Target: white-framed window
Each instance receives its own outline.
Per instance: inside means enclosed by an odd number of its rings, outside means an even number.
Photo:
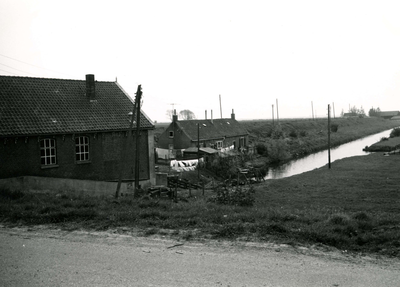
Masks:
[[[216,147],[217,149],[221,149],[223,146],[223,141],[217,141],[216,143]]]
[[[174,138],[174,131],[169,131],[169,138]]]
[[[56,141],[53,139],[48,138],[40,140],[40,145],[41,161],[41,165],[44,166],[56,165]]]
[[[89,161],[89,137],[85,136],[75,137],[75,147],[76,161],[78,162]]]

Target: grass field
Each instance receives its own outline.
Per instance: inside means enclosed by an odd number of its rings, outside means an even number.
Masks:
[[[18,192],[0,191],[0,220],[3,225],[25,225],[54,224],[58,227],[66,229],[80,229],[103,230],[122,227],[126,230],[140,230],[144,235],[159,234],[166,234],[188,240],[192,238],[209,238],[235,240],[249,240],[275,242],[296,245],[327,245],[352,252],[375,253],[393,256],[400,256],[400,155],[385,157],[378,153],[365,156],[344,159],[333,162],[331,170],[326,167],[284,179],[272,180],[256,185],[255,202],[254,206],[248,207],[221,205],[206,201],[214,193],[208,189],[203,197],[200,191],[192,191],[193,196],[188,199],[188,190],[179,190],[180,199],[177,203],[167,199],[134,199],[130,197],[122,197],[117,204],[112,197],[106,198],[74,197],[67,194],[33,194]]]

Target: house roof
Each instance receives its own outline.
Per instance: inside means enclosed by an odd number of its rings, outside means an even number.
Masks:
[[[86,80],[75,80],[40,78],[4,76],[0,76],[0,136],[36,135],[45,134],[57,134],[83,132],[93,132],[125,130],[129,128],[130,122],[128,115],[133,109],[133,101],[116,82],[95,81],[95,99],[91,101],[86,95]],[[154,123],[141,111],[141,128],[145,129],[154,128]]]
[[[399,115],[400,112],[398,111],[380,111],[382,112],[378,112],[377,111],[376,116],[383,117],[395,116]]]
[[[213,154],[218,153],[218,150],[212,149],[214,148],[206,147],[201,147],[200,146],[199,151],[206,154]],[[198,148],[196,147],[190,147],[186,149],[185,148],[184,153],[196,153],[198,152]]]
[[[177,126],[184,131],[191,140],[197,141],[198,137],[198,123],[199,125],[200,140],[217,139],[221,139],[226,137],[243,136],[248,135],[248,131],[241,126],[239,122],[230,118],[225,119],[214,119],[213,121],[209,120],[192,120],[176,121]]]

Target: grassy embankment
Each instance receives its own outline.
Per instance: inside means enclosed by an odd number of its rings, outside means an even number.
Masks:
[[[299,157],[326,149],[328,144],[327,141],[328,134],[327,125],[327,119],[294,119],[292,120],[281,120],[279,124],[282,132],[279,137],[285,141],[281,143],[286,146],[288,159]],[[333,147],[373,134],[389,129],[400,126],[400,121],[392,121],[379,118],[337,118],[331,120],[331,125],[338,125],[338,132],[331,132],[331,146]],[[258,121],[240,121],[250,133],[250,142],[255,145],[259,143],[268,145],[280,139],[274,138],[274,130],[277,124],[266,120]]]
[[[203,197],[200,191],[192,191],[193,196],[188,199],[188,191],[179,190],[180,199],[177,203],[166,199],[155,199],[139,200],[128,197],[122,197],[117,204],[112,197],[96,198],[71,196],[67,192],[62,194],[46,194],[0,191],[0,222],[5,225],[24,225],[55,224],[59,227],[67,229],[89,229],[96,230],[115,229],[126,232],[139,230],[143,235],[166,234],[184,239],[199,238],[232,239],[270,241],[291,244],[322,244],[350,251],[400,256],[400,190],[399,179],[400,155],[385,157],[378,153],[371,155],[340,160],[332,163],[332,169],[323,168],[288,178],[267,181],[256,186],[254,207],[246,207],[221,205],[206,201],[214,192],[208,189]],[[353,139],[393,127],[394,122],[352,119],[339,121],[339,130],[333,137],[346,134]],[[327,135],[319,137],[319,132],[326,124],[321,121],[280,122],[284,129],[301,131],[304,126],[295,126],[302,123],[309,126],[306,135],[315,135],[315,139],[293,138],[294,141],[305,141],[304,145],[325,141]],[[267,140],[262,133],[268,122],[257,122],[250,131],[254,138]],[[352,125],[346,123],[357,123]]]
[[[18,192],[11,193],[3,190],[0,193],[0,222],[7,226],[20,225],[56,224],[58,228],[70,229],[88,229],[95,230],[116,229],[121,232],[140,231],[143,235],[166,234],[184,239],[197,238],[233,239],[275,242],[296,245],[323,244],[352,252],[375,253],[393,256],[400,256],[400,190],[399,179],[400,155],[385,157],[378,153],[366,156],[356,157],[335,161],[330,170],[326,167],[289,178],[268,181],[256,186],[254,207],[247,207],[220,205],[208,202],[207,198],[213,194],[208,190],[203,198],[200,191],[191,191],[195,196],[188,198],[188,191],[178,191],[182,200],[175,202],[168,200],[136,200],[130,197],[121,198],[118,204],[113,203],[113,198],[100,198],[74,197],[67,194],[33,194]]]

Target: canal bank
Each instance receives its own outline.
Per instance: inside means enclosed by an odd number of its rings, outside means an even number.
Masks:
[[[275,179],[287,177],[305,172],[328,165],[328,149],[308,155],[299,159],[295,159],[276,167],[269,168],[265,179]],[[332,148],[330,152],[331,162],[348,157],[366,155],[370,153],[363,148],[377,142],[382,138],[388,137],[392,129],[389,129],[379,133],[372,135]]]
[[[270,121],[265,121],[243,122],[250,135],[250,142],[254,146],[257,156],[252,162],[252,166],[263,169],[269,168],[269,174],[266,178],[282,178],[281,171],[293,162],[298,162],[298,168],[290,172],[288,176],[306,171],[326,164],[328,160],[328,156],[323,154],[328,148],[328,124],[327,119],[320,119],[316,120],[306,119],[298,119],[294,120],[283,120],[278,123],[274,123]],[[350,144],[350,146],[345,148],[347,151],[345,157],[362,154],[362,150],[366,145],[370,145],[380,140],[380,137],[388,136],[385,131],[389,131],[396,127],[400,126],[400,121],[385,120],[380,118],[340,118],[331,120],[337,128],[336,132],[330,131],[330,141],[332,149]],[[302,169],[303,165],[309,166],[310,165],[304,163],[304,158],[309,158],[318,164],[311,165],[309,168]],[[352,145],[351,143],[375,134],[378,134],[371,139],[367,139],[366,142],[360,142],[356,145]],[[320,153],[319,157],[313,156]],[[337,159],[334,154],[333,160]],[[322,161],[317,158],[321,157]],[[384,131],[382,135],[380,133]]]

